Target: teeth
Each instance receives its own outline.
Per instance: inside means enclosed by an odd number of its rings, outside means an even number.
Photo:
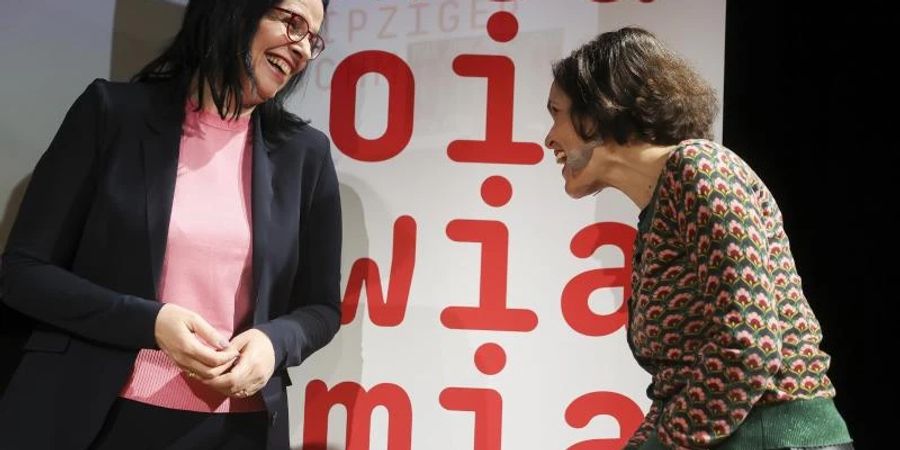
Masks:
[[[289,73],[289,68],[286,62],[279,58],[274,57],[270,56],[266,56],[267,61],[274,65],[278,68],[285,74]]]
[[[564,163],[566,159],[566,156],[564,152],[558,152],[555,154],[556,158],[556,162],[559,164]]]

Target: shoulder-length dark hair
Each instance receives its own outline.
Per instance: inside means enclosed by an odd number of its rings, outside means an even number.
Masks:
[[[572,104],[570,112],[575,129],[582,139],[614,139],[622,145],[632,139],[662,145],[672,145],[686,139],[713,137],[712,126],[718,110],[715,92],[684,60],[668,48],[651,33],[639,28],[627,27],[615,31],[603,33],[552,66],[554,81],[570,97]]]
[[[230,115],[236,119],[241,109],[232,105],[243,105],[242,76],[246,73],[252,83],[254,75],[251,64],[250,46],[261,19],[270,9],[279,4],[282,0],[189,0],[181,27],[170,46],[159,56],[148,64],[133,77],[132,81],[146,82],[173,80],[178,81],[178,93],[185,98],[195,92],[190,92],[192,78],[196,77],[195,89],[198,99],[198,110],[203,108],[202,86],[209,85],[212,99],[222,119]],[[289,131],[307,123],[285,109],[284,103],[297,87],[306,71],[305,69],[290,80],[274,97],[257,106],[266,139],[279,140]],[[322,0],[326,12],[329,1]]]

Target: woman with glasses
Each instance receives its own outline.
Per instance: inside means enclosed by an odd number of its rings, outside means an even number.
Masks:
[[[341,224],[338,186],[327,137],[285,109],[284,103],[310,64],[326,47],[320,33],[328,0],[191,0],[181,28],[171,45],[126,84],[95,80],[75,102],[35,170],[2,259],[2,302],[34,320],[34,329],[24,348],[24,355],[0,403],[0,445],[5,449],[288,449],[287,370],[327,344],[338,330]]]
[[[637,362],[653,376],[647,392],[652,401],[650,411],[625,448],[645,450],[668,449],[853,449],[848,430],[833,402],[835,390],[826,374],[831,357],[819,348],[823,333],[805,297],[777,203],[764,183],[737,154],[710,140],[717,107],[715,92],[687,63],[646,30],[627,27],[600,35],[555,64],[547,105],[553,124],[545,139],[561,168],[567,194],[576,199],[613,187],[623,192],[641,209],[633,255],[633,276],[628,318],[628,340]]]

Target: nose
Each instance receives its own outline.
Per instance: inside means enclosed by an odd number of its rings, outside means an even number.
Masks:
[[[545,138],[544,144],[547,149],[552,151],[556,149],[558,147],[557,142],[553,139],[552,134],[552,129],[551,129]]]
[[[300,60],[299,62],[299,66],[301,70],[310,59],[311,55],[311,47],[308,38],[304,36],[304,38],[297,42],[291,42],[290,47],[291,52],[298,56]]]

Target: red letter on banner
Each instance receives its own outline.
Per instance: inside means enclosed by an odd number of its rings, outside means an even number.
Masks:
[[[474,450],[501,450],[502,424],[502,398],[498,392],[490,389],[467,388],[451,387],[443,390],[440,395],[440,403],[445,409],[455,411],[471,411],[475,413],[474,436]]]
[[[513,101],[515,70],[512,60],[505,56],[493,55],[478,55],[464,54],[454,58],[453,68],[456,73],[465,77],[483,77],[487,79],[486,139],[481,141],[463,140],[455,140],[448,145],[448,154],[451,159],[457,162],[512,164],[537,164],[543,157],[543,151],[540,145],[534,143],[513,141]]]
[[[352,382],[343,382],[328,390],[326,384],[320,380],[312,380],[307,386],[304,414],[303,450],[323,450],[327,448],[328,415],[332,407],[337,404],[343,405],[347,412],[347,421],[345,450],[369,450],[370,432],[372,410],[378,406],[383,406],[388,414],[387,450],[411,450],[412,411],[409,397],[402,388],[394,384],[378,384],[367,392],[359,384]]]
[[[580,230],[572,239],[570,247],[572,254],[580,258],[589,258],[600,246],[613,245],[619,248],[624,256],[624,267],[591,270],[577,275],[564,288],[561,301],[563,315],[566,321],[575,331],[590,336],[604,336],[612,333],[625,324],[627,319],[627,303],[631,298],[632,246],[637,233],[634,228],[620,223],[606,222],[591,225]],[[610,315],[599,315],[592,312],[589,307],[588,300],[591,293],[599,288],[624,287],[623,302],[619,309]]]
[[[393,252],[387,294],[383,294],[378,266],[371,258],[361,258],[353,264],[342,303],[342,324],[349,324],[355,319],[363,284],[366,284],[366,295],[370,320],[376,325],[387,327],[397,326],[402,322],[405,316],[413,273],[415,268],[417,227],[415,220],[409,216],[402,216],[395,221],[393,235]]]
[[[643,419],[643,414],[638,405],[628,397],[614,392],[594,392],[582,396],[573,401],[565,411],[565,420],[570,426],[576,428],[584,428],[594,417],[603,415],[611,416],[617,420],[620,429],[619,438],[597,439],[579,442],[570,446],[567,450],[617,450],[623,448],[632,434],[636,431]]]
[[[356,53],[346,58],[336,67],[332,80],[332,91],[330,109],[330,129],[333,142],[340,151],[350,157],[361,161],[372,162],[385,161],[399,154],[407,145],[412,135],[414,114],[414,80],[412,72],[407,63],[394,54],[375,50]],[[357,83],[362,76],[369,73],[379,73],[387,79],[389,88],[386,132],[380,137],[372,140],[361,137],[355,127],[356,111]]]
[[[507,331],[531,331],[537,326],[538,320],[537,316],[533,311],[525,309],[507,309],[508,232],[507,228],[502,222],[483,220],[452,220],[447,227],[447,234],[452,240],[460,242],[474,242],[482,244],[480,279],[480,298],[478,307],[447,307],[442,311],[441,320],[446,327],[454,329],[469,329]]]

